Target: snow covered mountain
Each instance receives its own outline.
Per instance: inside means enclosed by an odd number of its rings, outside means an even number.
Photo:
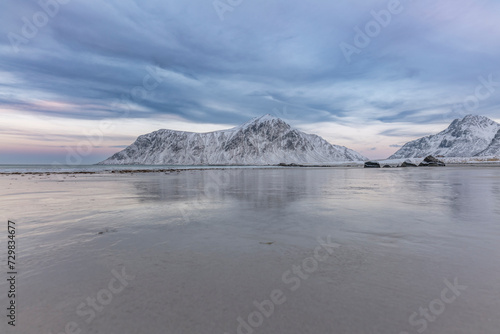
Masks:
[[[320,164],[343,161],[363,161],[368,159],[358,153],[343,146],[332,145],[317,135],[307,134],[293,128],[281,119],[268,115],[254,119],[240,126],[231,129],[206,133],[197,133],[168,130],[160,130],[138,137],[134,143],[122,151],[115,154],[99,164],[192,165],[272,165],[281,163],[312,164]]]
[[[453,121],[447,129],[437,134],[421,138],[407,143],[388,159],[414,158],[425,157],[429,155],[437,156],[452,157],[494,156],[500,154],[500,125],[487,117],[475,115],[468,115],[461,119],[457,119]]]
[[[477,156],[499,156],[500,154],[500,130],[499,130],[487,148],[476,155]]]

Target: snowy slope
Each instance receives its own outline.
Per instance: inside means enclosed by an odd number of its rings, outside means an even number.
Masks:
[[[483,156],[481,157],[490,156],[499,156],[500,154],[500,130],[499,130],[487,148],[476,155],[477,156]]]
[[[304,133],[292,128],[284,121],[269,115],[254,119],[240,126],[231,129],[206,133],[197,133],[168,130],[161,130],[141,136],[130,146],[99,164],[137,164],[160,165],[263,165],[284,163],[315,164],[344,161],[363,161],[368,159],[358,153],[345,147],[330,144],[319,136]]]
[[[435,135],[432,135],[409,142],[388,159],[415,158],[422,158],[428,155],[450,157],[472,157],[478,155],[490,156],[500,154],[500,138],[496,138],[500,130],[500,125],[487,117],[474,115],[468,115],[462,119],[457,119],[453,121],[447,129]]]

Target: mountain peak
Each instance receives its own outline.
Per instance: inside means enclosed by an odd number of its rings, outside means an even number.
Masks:
[[[265,114],[265,115],[258,117],[254,118],[248,122],[246,123],[260,123],[276,121],[284,122],[283,120],[270,114]]]
[[[481,122],[493,123],[493,121],[487,117],[479,115],[468,114],[470,115],[466,115],[460,122],[465,123],[463,122],[470,123],[483,123]]]
[[[462,119],[456,119],[451,123],[447,129],[437,134],[425,137],[406,143],[403,147],[390,157],[391,159],[424,157],[430,155],[436,156],[455,157],[471,157],[485,152],[497,154],[499,145],[492,143],[500,130],[500,125],[487,117],[478,115],[467,115]]]
[[[272,114],[265,114],[265,115],[258,117],[256,117],[237,127],[234,129],[245,129],[251,126],[256,125],[267,123],[273,124],[284,124],[289,127],[289,126],[286,122],[281,119],[271,115]]]
[[[207,133],[195,133],[172,131],[157,131],[140,137],[131,145],[106,160],[100,164],[140,164],[163,165],[275,165],[280,163],[313,164],[322,164],[340,161],[360,161],[367,160],[364,156],[343,146],[332,145],[319,136],[307,134],[295,129],[279,118],[267,114],[260,117],[255,118],[240,126],[227,130],[223,130]]]
[[[485,116],[470,114],[461,119],[457,119],[452,122],[446,131],[455,131],[459,130],[466,131],[466,130],[476,132],[479,136],[480,132],[486,131],[490,133],[489,128],[496,128],[499,124]]]
[[[489,119],[489,118],[485,116],[472,114],[470,114],[466,115],[463,119],[463,120],[478,119]]]

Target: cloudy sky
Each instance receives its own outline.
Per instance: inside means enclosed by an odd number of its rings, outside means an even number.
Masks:
[[[385,158],[407,141],[443,130],[452,120],[470,114],[481,114],[500,122],[500,2],[496,0],[379,0],[300,1],[296,0],[109,0],[105,1],[83,0],[1,0],[0,16],[0,163],[95,163],[132,143],[137,136],[162,128],[205,132],[227,128],[268,113],[282,118],[301,130],[320,135],[332,143],[348,146],[371,158]]]

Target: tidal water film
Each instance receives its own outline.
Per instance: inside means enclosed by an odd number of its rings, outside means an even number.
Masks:
[[[16,222],[18,265],[17,327],[12,328],[3,320],[1,333],[45,334],[76,333],[366,333],[497,333],[500,326],[500,184],[497,167],[452,167],[436,169],[400,169],[312,168],[189,170],[152,173],[42,174],[18,174],[0,175],[0,211],[5,222],[9,219]],[[5,312],[9,282],[5,279],[0,282],[0,303]],[[7,238],[1,238],[0,248],[7,249]],[[8,264],[2,257],[2,269]]]

